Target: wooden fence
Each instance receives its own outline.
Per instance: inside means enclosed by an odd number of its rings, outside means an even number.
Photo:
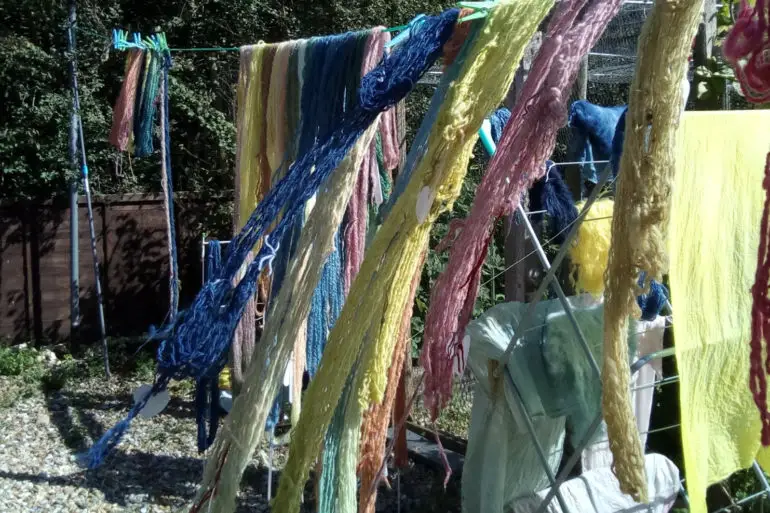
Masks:
[[[70,337],[70,213],[67,203],[48,202],[40,204],[0,205],[0,338],[21,341],[56,342]],[[101,273],[108,335],[114,336],[145,334],[149,325],[162,323],[168,309],[168,253],[165,217],[161,195],[95,196],[93,204],[98,256],[102,265]],[[228,236],[226,215],[215,216],[215,212],[224,212],[232,203],[229,195],[206,199],[181,196],[175,202],[182,304],[193,296],[200,288],[200,237],[204,229],[222,237]],[[85,201],[81,200],[79,207],[79,262],[81,327],[77,333],[80,340],[87,342],[98,337],[93,265]]]

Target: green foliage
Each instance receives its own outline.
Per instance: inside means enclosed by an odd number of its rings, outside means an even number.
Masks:
[[[714,43],[713,55],[705,62],[695,68],[693,80],[693,90],[690,97],[695,99],[695,108],[703,110],[718,110],[722,108],[725,96],[728,92],[728,84],[735,86],[739,90],[732,67],[727,63],[721,53],[721,49],[724,39],[732,28],[734,21],[732,13],[733,2],[725,0],[717,11],[716,18],[717,31]]]
[[[36,351],[29,349],[24,349],[6,348],[0,348],[0,376],[20,376],[40,366],[37,360],[38,355]]]

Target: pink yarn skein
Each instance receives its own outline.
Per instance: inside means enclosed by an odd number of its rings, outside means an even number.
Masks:
[[[462,340],[478,291],[482,265],[486,256],[494,223],[499,218],[514,211],[522,194],[546,172],[543,163],[553,152],[557,131],[566,121],[570,89],[574,81],[582,58],[594,45],[606,26],[619,10],[622,0],[578,0],[559,3],[537,56],[492,160],[477,190],[477,195],[461,232],[452,245],[448,265],[433,288],[424,334],[421,362],[425,370],[425,402],[434,420],[451,399],[453,366],[459,357],[464,362]]]

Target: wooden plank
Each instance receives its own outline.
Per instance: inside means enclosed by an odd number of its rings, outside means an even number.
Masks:
[[[438,445],[431,441],[409,430],[407,432],[407,441],[409,449],[409,455],[415,461],[430,467],[438,471],[444,471],[444,466]],[[464,456],[453,451],[449,450],[445,447],[444,452],[450,467],[454,475],[461,475],[464,462]],[[392,438],[392,429],[388,430],[388,444]]]

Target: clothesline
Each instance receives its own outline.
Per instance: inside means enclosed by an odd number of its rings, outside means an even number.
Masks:
[[[240,51],[241,46],[231,46],[227,47],[198,47],[176,48],[169,48],[169,52],[233,52]],[[588,52],[589,56],[611,57],[628,58],[634,58],[634,56],[615,54],[610,54],[594,52]],[[653,0],[624,0],[621,4],[638,5],[647,5],[652,6]],[[388,28],[386,31],[391,32],[402,31],[409,28],[410,24],[407,24]],[[486,15],[485,10],[481,10],[477,13],[482,16],[469,16],[459,20],[460,23]],[[717,4],[716,9],[721,8],[723,4]]]

